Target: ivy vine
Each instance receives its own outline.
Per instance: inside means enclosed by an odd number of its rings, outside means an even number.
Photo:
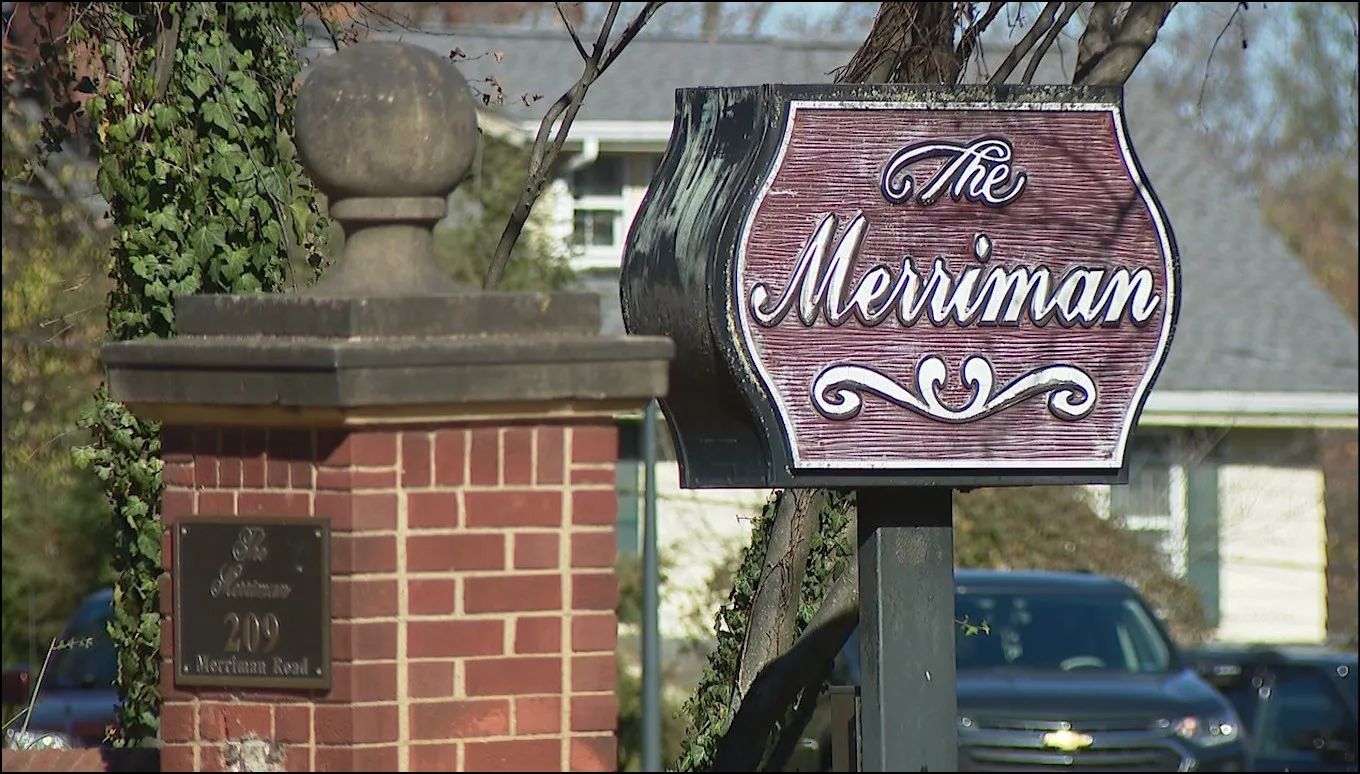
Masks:
[[[45,133],[48,150],[62,146],[78,127],[85,127],[92,153],[99,163],[98,184],[114,228],[107,269],[115,284],[107,300],[108,339],[164,338],[175,334],[174,299],[182,294],[278,292],[300,273],[304,282],[319,273],[327,224],[291,146],[294,93],[305,42],[303,3],[50,2],[34,17],[47,27],[39,54],[61,66],[48,69],[54,100]],[[162,491],[159,426],[133,416],[101,387],[84,423],[92,442],[77,452],[79,461],[98,473],[113,507],[115,615],[109,630],[119,655],[118,685],[122,701],[112,733],[115,745],[127,746],[155,737],[159,726],[161,524],[159,510]]]
[[[744,642],[747,634],[753,602],[761,579],[776,512],[778,497],[777,491],[767,501],[752,525],[751,540],[742,554],[740,563],[734,575],[728,601],[720,607],[715,619],[715,647],[709,655],[702,678],[683,708],[691,723],[683,740],[677,771],[711,771],[718,746],[730,723],[729,709],[732,692],[737,683]],[[854,492],[828,490],[818,516],[818,527],[813,536],[798,604],[795,634],[801,634],[814,617],[835,580],[845,569],[852,552],[846,527],[854,502]],[[770,739],[749,741],[770,752],[775,741],[773,732]],[[791,720],[796,708],[790,706],[781,727]]]

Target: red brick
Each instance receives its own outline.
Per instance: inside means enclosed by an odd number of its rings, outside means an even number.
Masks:
[[[432,480],[432,459],[430,434],[426,432],[410,431],[401,434],[401,482],[403,487],[428,487]]]
[[[236,515],[236,498],[238,493],[234,491],[208,490],[198,492],[197,513],[201,515],[232,516]]]
[[[388,467],[395,466],[397,462],[397,434],[387,431],[358,431],[351,434],[349,441],[351,460],[351,464],[356,467]]]
[[[315,459],[321,467],[350,467],[351,461],[352,437],[350,431],[339,429],[329,429],[315,431]],[[287,444],[279,431],[270,430],[270,457],[282,452]]]
[[[198,737],[198,714],[192,704],[174,702],[164,704],[160,712],[161,726],[160,737],[163,742],[170,743],[195,741]]]
[[[295,489],[309,490],[313,488],[315,477],[315,467],[311,460],[294,460],[289,462],[290,486]]]
[[[352,532],[391,530],[397,527],[397,494],[393,492],[387,493],[348,493],[316,492],[314,509],[315,515],[331,517],[333,530]]]
[[[282,516],[305,517],[312,515],[307,493],[293,493],[244,491],[237,494],[237,513],[242,516]]]
[[[536,428],[536,448],[535,483],[542,485],[554,485],[564,482],[565,456],[565,432],[563,428],[554,426]]]
[[[282,489],[291,487],[291,469],[292,463],[286,459],[278,459],[266,457],[265,462],[265,487]]]
[[[194,491],[178,488],[168,488],[163,494],[161,500],[161,512],[164,517],[172,519],[182,516],[195,514],[197,510],[196,505],[196,495]]]
[[[347,745],[339,747],[317,747],[315,753],[316,771],[355,772],[373,772],[396,771],[399,764],[399,745],[387,745],[357,748]]]
[[[493,428],[479,428],[471,431],[470,484],[476,486],[495,486],[500,484],[500,430]]]
[[[333,554],[332,559],[332,574],[371,573],[386,573],[395,572],[397,568],[397,548],[396,537],[392,535],[349,535],[332,533]]]
[[[572,464],[616,462],[618,457],[618,443],[617,428],[612,425],[575,427],[572,434]]]
[[[329,491],[347,492],[352,489],[353,477],[353,470],[349,468],[321,468],[317,471],[315,486],[316,490]]]
[[[295,743],[304,744],[311,742],[313,729],[312,706],[305,704],[296,705],[279,705],[274,708],[275,718],[274,741],[287,744]]]
[[[456,610],[457,592],[456,581],[452,579],[413,579],[408,582],[408,614],[420,616],[453,614]]]
[[[338,662],[333,664],[333,688],[327,699],[334,702],[374,702],[391,701],[395,699],[398,691],[397,676],[397,663],[390,662],[366,662],[358,663]]]
[[[394,703],[377,705],[318,705],[315,709],[315,736],[317,744],[359,744],[392,742],[398,739],[399,716],[398,705]]]
[[[395,617],[400,613],[398,599],[399,590],[397,579],[378,579],[339,577],[332,579],[331,590],[333,615],[338,618],[366,618]]]
[[[434,473],[435,483],[440,486],[462,486],[465,481],[465,470],[467,458],[466,445],[468,437],[467,430],[442,430],[435,433],[434,440]]]
[[[464,582],[464,611],[469,614],[547,610],[560,609],[562,600],[560,576],[554,575],[522,575],[518,576],[479,576],[467,578]]]
[[[571,565],[576,568],[593,568],[614,567],[616,560],[616,538],[612,529],[608,530],[574,533],[571,537]]]
[[[267,430],[260,428],[246,428],[242,434],[241,456],[243,467],[242,485],[249,488],[258,488],[264,485],[265,456],[268,444]]]
[[[571,706],[570,729],[575,732],[602,731],[614,731],[618,725],[617,700],[613,693],[572,697]]]
[[[577,652],[598,651],[614,652],[617,647],[618,624],[615,614],[611,612],[596,614],[579,614],[572,617],[572,640],[571,644],[572,650]]]
[[[217,460],[215,456],[207,455],[195,455],[194,472],[196,486],[214,488],[218,485]]]
[[[617,687],[617,667],[615,653],[604,654],[582,655],[572,657],[571,667],[572,673],[571,688],[573,692],[604,691],[613,692]]]
[[[505,429],[502,438],[502,451],[503,481],[505,485],[531,485],[534,480],[534,430],[530,428],[516,427]]]
[[[518,697],[514,699],[514,734],[525,735],[551,733],[560,733],[562,725],[561,697]]]
[[[408,746],[410,770],[414,772],[450,772],[459,771],[458,762],[458,756],[460,745],[456,743],[435,743],[433,744],[412,744]]]
[[[562,689],[562,659],[558,657],[541,657],[519,657],[472,659],[465,662],[465,689],[469,696],[497,696],[531,694],[560,693]]]
[[[242,483],[242,464],[240,458],[233,456],[229,457],[225,456],[218,459],[218,486],[225,488],[239,488]]]
[[[262,738],[271,738],[273,733],[272,724],[272,708],[267,705],[234,703],[230,704],[206,703],[199,706],[199,738],[208,741],[215,741],[242,737],[248,734],[255,734]]]
[[[561,492],[552,491],[511,490],[471,491],[465,493],[466,522],[469,527],[560,526],[563,521]]]
[[[407,657],[412,658],[448,658],[474,656],[501,655],[504,650],[504,622],[500,620],[461,620],[411,621],[407,623]]]
[[[535,653],[556,653],[562,650],[562,619],[557,615],[547,617],[520,617],[515,624],[515,652],[520,654]]]
[[[165,745],[160,751],[160,772],[194,772],[200,770],[197,763],[197,747],[192,745]],[[6,765],[6,771],[11,770]]]
[[[617,493],[612,490],[579,490],[572,493],[572,523],[576,525],[614,525],[617,520]]]
[[[514,565],[516,569],[554,569],[560,567],[559,537],[558,533],[517,533],[514,537]]]
[[[408,695],[412,698],[447,698],[454,694],[455,661],[412,661],[407,663],[407,685]]]
[[[505,568],[505,546],[503,534],[422,534],[410,536],[406,540],[407,570],[413,572],[440,572],[455,571],[500,570]]]
[[[553,772],[561,769],[561,742],[557,739],[527,739],[504,741],[472,742],[465,744],[463,771],[498,771]]]
[[[509,699],[481,699],[466,701],[420,702],[410,705],[410,733],[413,740],[439,740],[451,738],[489,737],[509,735],[510,726],[509,716],[510,710]]]
[[[570,744],[570,771],[612,772],[618,770],[618,759],[615,737],[611,736],[594,736],[572,737]]]
[[[350,487],[352,491],[372,491],[393,490],[397,488],[398,472],[394,469],[354,469],[349,471]]]
[[[396,621],[356,622],[336,620],[332,624],[333,637],[332,642],[332,656],[335,661],[360,660],[388,660],[397,658],[397,625]]]
[[[579,611],[590,610],[615,610],[618,602],[618,590],[617,579],[612,571],[602,573],[574,573],[572,577],[572,609]]]
[[[412,529],[448,529],[458,527],[460,522],[458,495],[452,492],[412,492],[407,494],[407,526]]]
[[[162,472],[162,480],[167,487],[173,486],[190,487],[195,486],[194,471],[193,463],[166,463]]]
[[[571,471],[570,481],[573,486],[591,486],[608,487],[612,492],[615,488],[617,483],[617,472],[614,466],[608,467],[576,468]]]

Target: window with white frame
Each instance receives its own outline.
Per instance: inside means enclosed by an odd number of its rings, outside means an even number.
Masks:
[[[1184,505],[1185,486],[1183,470],[1160,456],[1150,455],[1134,455],[1130,462],[1128,484],[1110,487],[1109,513],[1120,520],[1124,526],[1144,538],[1161,553],[1172,570],[1181,575],[1184,571],[1185,510]]]
[[[573,228],[571,240],[573,245],[585,249],[600,248],[617,250],[622,245],[625,228],[625,186],[627,178],[626,157],[618,155],[601,155],[592,162],[574,171],[569,181],[573,200]]]

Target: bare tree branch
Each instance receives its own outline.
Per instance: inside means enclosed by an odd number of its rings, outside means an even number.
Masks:
[[[1043,8],[1033,24],[1021,40],[1015,45],[989,80],[989,85],[1000,85],[1005,83],[1019,63],[1030,51],[1038,41],[1040,36],[1053,26],[1055,15],[1062,4],[1058,2],[1049,2]]]
[[[1079,81],[1108,49],[1110,44],[1115,14],[1120,4],[1116,2],[1094,2],[1085,29],[1079,40],[1078,49],[1078,57],[1074,74],[1074,81]]]
[[[960,73],[962,73],[973,53],[981,36],[1001,11],[1008,4],[1001,2],[991,2],[982,16],[965,30],[960,37],[957,49],[957,56],[961,64]]]
[[[758,676],[719,744],[714,757],[712,771],[757,771],[765,746],[752,740],[767,740],[770,731],[797,699],[804,686],[815,681],[819,684],[825,681],[833,665],[835,656],[859,623],[859,580],[857,562],[851,561],[829,590],[813,619],[787,652],[769,664]]]
[[[824,491],[784,489],[777,494],[775,517],[761,575],[757,585],[738,666],[737,681],[729,703],[729,717],[735,715],[745,695],[761,670],[792,645],[796,631],[798,601],[806,571],[813,534],[817,531],[820,512],[825,499]]]
[[[1121,23],[1114,34],[1108,50],[1094,62],[1084,77],[1074,81],[1074,85],[1117,85],[1125,83],[1156,40],[1159,32],[1176,3],[1172,2],[1140,2],[1130,4]]]
[[[583,43],[574,26],[567,15],[562,3],[555,1],[554,6],[571,38],[579,54],[583,60],[589,60],[589,56],[585,50]]]
[[[498,285],[535,204],[540,197],[590,87],[637,35],[664,2],[647,2],[626,28],[611,48],[606,48],[621,2],[612,2],[609,7],[593,48],[586,60],[580,78],[549,109],[541,121],[531,151],[525,184],[503,232],[485,278],[484,289],[491,290]]]
[[[1022,76],[1022,84],[1030,85],[1042,61],[1071,18],[1081,6],[1082,2],[1067,2],[1064,6],[1063,12],[1056,22],[1049,29],[1043,40],[1030,58],[1025,71]]]

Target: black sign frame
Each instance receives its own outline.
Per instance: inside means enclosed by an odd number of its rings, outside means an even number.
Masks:
[[[331,523],[327,517],[263,517],[241,518],[196,515],[179,518],[173,525],[173,551],[174,680],[176,685],[319,690],[330,691],[332,680],[331,635]],[[232,642],[249,647],[252,636],[257,642],[279,637],[283,629],[285,613],[300,610],[307,621],[303,624],[302,646],[285,651],[290,655],[302,654],[302,660],[285,661],[294,668],[303,663],[305,674],[256,674],[248,667],[245,674],[187,671],[193,653],[235,663],[236,657],[228,650]],[[262,583],[235,576],[237,582],[253,582],[253,588],[264,597],[245,601],[256,609],[222,613],[223,603],[211,600],[213,583],[221,583],[223,570],[230,565],[265,567],[270,554],[250,558],[251,551],[273,548],[276,565],[280,546],[292,547],[294,556],[308,557],[296,565],[296,575],[274,565],[265,572]],[[282,584],[273,581],[292,576],[302,581],[303,593],[295,600],[269,598]],[[208,638],[221,639],[225,629],[226,639],[218,646],[207,646]],[[260,662],[272,665],[277,656]]]

